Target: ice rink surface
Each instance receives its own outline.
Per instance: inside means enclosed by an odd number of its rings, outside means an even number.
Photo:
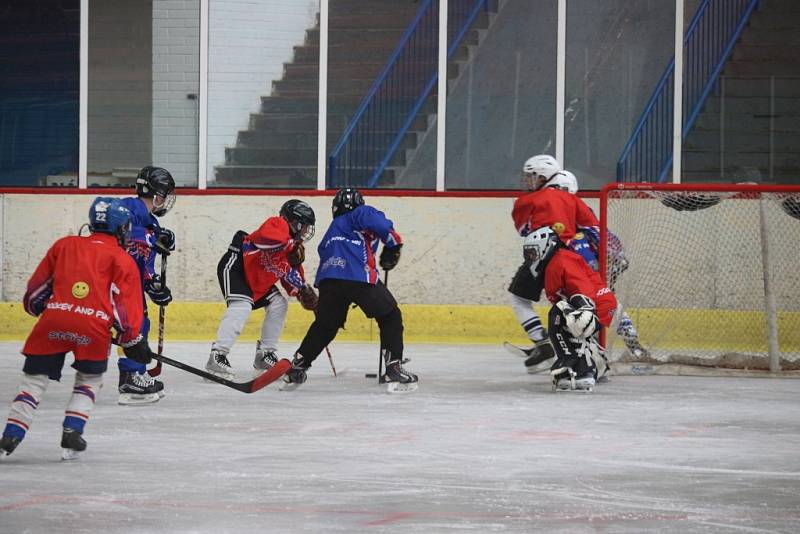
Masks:
[[[324,352],[315,363],[307,383],[294,392],[279,392],[275,384],[249,396],[165,365],[166,397],[157,405],[133,407],[117,406],[117,366],[113,364],[85,434],[89,447],[78,462],[60,462],[61,419],[75,373],[67,367],[61,383],[51,383],[26,440],[0,464],[0,533],[367,532],[710,532],[800,532],[800,380],[781,379],[618,376],[589,394],[551,392],[548,376],[526,374],[521,360],[494,346],[409,345],[407,368],[421,375],[418,392],[392,396],[363,375],[377,369],[377,348],[370,344],[334,344],[330,348],[340,376],[333,377]],[[21,375],[20,343],[1,343],[0,348],[0,408],[4,419]],[[207,358],[209,343],[168,343],[164,354],[202,368]],[[231,355],[231,364],[248,378],[254,344],[241,342]],[[296,345],[286,344],[285,355]]]

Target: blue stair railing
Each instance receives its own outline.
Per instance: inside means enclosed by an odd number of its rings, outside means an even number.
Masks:
[[[369,89],[328,158],[328,187],[334,188],[346,185],[374,188],[400,146],[404,137],[438,81],[438,40],[439,0],[424,0],[381,72]],[[448,59],[455,52],[480,11],[488,9],[488,0],[451,0],[448,4]]]
[[[687,28],[684,40],[683,118],[682,135],[684,139],[693,126],[707,98],[716,85],[723,68],[744,28],[760,0],[703,0]],[[675,62],[673,57],[659,81],[617,163],[617,182],[662,182],[666,180],[673,158],[672,148],[674,77]]]

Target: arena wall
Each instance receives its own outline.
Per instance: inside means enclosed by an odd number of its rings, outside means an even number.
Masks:
[[[389,285],[404,310],[408,340],[446,341],[456,339],[467,341],[523,340],[508,303],[507,284],[521,260],[521,242],[509,217],[514,198],[367,196],[367,202],[386,213],[406,241],[400,266],[390,273]],[[172,325],[168,335],[186,339],[211,339],[223,308],[215,268],[236,229],[253,230],[267,217],[277,213],[287,196],[180,195],[174,209],[161,222],[177,233],[177,250],[169,259],[169,283],[176,301],[167,308]],[[19,305],[28,278],[55,238],[77,233],[86,220],[88,207],[95,194],[55,195],[43,194],[0,194],[2,214],[0,253],[2,280],[0,288],[0,338],[23,338],[32,324]],[[317,216],[317,232],[308,250],[306,269],[311,280],[319,263],[315,250],[331,219],[330,207],[331,195],[302,197],[312,205]],[[350,314],[345,339],[371,339],[374,326],[356,310]],[[301,337],[310,322],[310,314],[292,305],[285,338]],[[255,335],[252,325],[243,336]],[[596,209],[597,199],[586,199]]]

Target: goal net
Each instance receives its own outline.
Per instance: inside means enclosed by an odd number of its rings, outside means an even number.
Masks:
[[[601,268],[625,311],[631,316],[644,352],[634,357],[615,326],[607,330],[606,345],[610,359],[738,369],[782,371],[800,369],[800,186],[610,184],[601,193]]]

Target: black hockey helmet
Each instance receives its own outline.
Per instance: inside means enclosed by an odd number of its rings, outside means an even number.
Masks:
[[[315,213],[309,204],[299,199],[290,199],[284,203],[280,210],[279,215],[285,219],[289,225],[291,234],[293,239],[301,239],[308,242],[313,236],[315,231]]]
[[[175,202],[175,182],[171,174],[165,168],[150,166],[145,166],[140,171],[136,180],[136,193],[138,197],[149,198],[153,198],[153,208],[152,213],[159,217],[165,215],[173,206]]]
[[[338,190],[334,197],[332,204],[332,213],[334,218],[349,212],[362,205],[365,203],[362,194],[355,188],[348,187]]]

